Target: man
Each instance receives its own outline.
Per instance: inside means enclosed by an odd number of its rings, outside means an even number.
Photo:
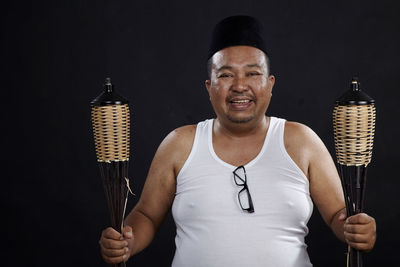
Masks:
[[[248,16],[234,16],[221,21],[214,30],[209,55],[210,78],[205,83],[217,118],[179,128],[170,133],[160,145],[152,162],[140,200],[127,217],[122,235],[110,227],[104,230],[99,242],[104,260],[110,264],[125,261],[148,246],[171,207],[177,230],[175,255],[172,266],[275,266],[312,266],[307,253],[303,238],[308,234],[307,223],[312,211],[312,201],[316,204],[324,220],[339,239],[360,250],[369,251],[374,247],[376,229],[375,220],[366,214],[359,214],[346,219],[344,199],[338,174],[329,153],[322,142],[312,130],[301,124],[265,115],[271,98],[275,77],[269,73],[269,62],[258,21]]]

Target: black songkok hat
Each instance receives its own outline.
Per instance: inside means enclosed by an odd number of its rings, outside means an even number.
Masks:
[[[219,22],[215,27],[213,32],[210,46],[208,54],[208,59],[212,57],[215,53],[227,47],[233,46],[237,46],[242,45],[255,47],[261,50],[267,54],[264,40],[262,36],[263,30],[262,24],[253,17],[240,15],[238,16],[234,16],[228,17]]]

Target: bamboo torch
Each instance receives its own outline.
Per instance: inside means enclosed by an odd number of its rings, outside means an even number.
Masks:
[[[111,226],[116,230],[122,232],[123,224],[128,196],[129,186],[128,169],[130,146],[130,116],[128,100],[116,93],[113,89],[110,78],[107,78],[105,83],[103,92],[91,102],[92,109],[91,115],[96,153],[98,163],[111,218]],[[124,262],[114,266],[122,267],[126,267]]]
[[[336,152],[338,167],[344,193],[346,208],[348,217],[364,211],[364,205],[367,171],[367,167],[371,160],[373,144],[375,124],[375,101],[365,93],[360,90],[360,84],[357,77],[353,77],[351,84],[351,88],[336,101],[333,113],[333,121],[335,148]],[[347,267],[362,267],[362,256],[361,252],[349,247],[347,254]]]

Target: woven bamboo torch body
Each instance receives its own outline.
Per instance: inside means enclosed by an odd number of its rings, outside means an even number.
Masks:
[[[114,91],[110,80],[108,77],[104,86],[104,91],[96,98],[91,103],[92,108],[91,115],[97,159],[99,166],[103,185],[111,217],[111,226],[116,230],[121,232],[123,227],[123,221],[125,213],[129,187],[128,170],[130,147],[130,115],[128,101]],[[122,263],[115,266],[123,267],[126,263]]]
[[[335,148],[338,166],[345,198],[347,216],[351,216],[364,211],[364,204],[366,181],[367,171],[367,167],[371,160],[375,125],[375,101],[359,89],[360,85],[357,78],[353,78],[350,89],[336,101],[333,113],[333,121]],[[350,247],[347,256],[347,267],[362,267],[362,253]]]

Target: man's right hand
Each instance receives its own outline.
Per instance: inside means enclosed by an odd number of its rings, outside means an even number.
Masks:
[[[123,229],[122,234],[118,232],[114,229],[110,227],[106,228],[102,233],[101,237],[99,241],[102,256],[105,261],[110,264],[115,264],[127,261],[131,255],[133,244],[133,240],[134,240],[131,226],[125,226]]]

